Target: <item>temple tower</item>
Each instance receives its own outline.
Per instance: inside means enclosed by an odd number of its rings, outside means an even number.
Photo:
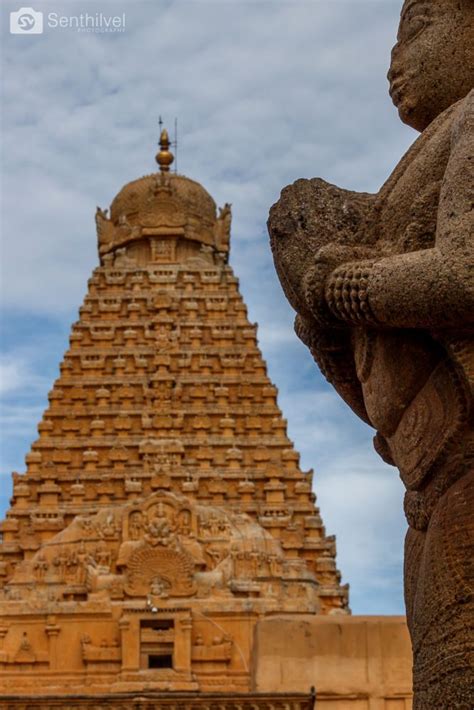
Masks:
[[[12,504],[1,526],[3,539],[0,549],[0,689],[14,694],[20,682],[23,693],[66,694],[86,687],[90,694],[149,690],[198,693],[249,690],[253,627],[258,619],[271,614],[348,613],[347,591],[335,566],[335,538],[326,536],[312,490],[311,472],[302,472],[277,401],[277,390],[270,381],[229,260],[231,205],[219,209],[204,188],[193,180],[169,171],[173,159],[166,130],[161,132],[158,172],[132,181],[117,194],[109,210],[97,209],[96,218],[100,264],[93,273],[60,369],[22,475],[14,472]]]

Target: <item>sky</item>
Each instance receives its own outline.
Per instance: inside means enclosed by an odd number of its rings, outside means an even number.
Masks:
[[[9,34],[9,12],[19,10],[21,3],[1,3],[1,204],[0,515],[6,509],[11,491],[11,471],[25,471],[24,462],[68,342],[69,331],[86,291],[87,280],[97,261],[94,215],[96,206],[107,207],[124,183],[155,170],[159,114],[173,133],[174,117],[179,121],[178,171],[202,183],[219,204],[233,203],[231,260],[252,320],[259,323],[259,341],[271,378],[279,390],[279,401],[304,469],[314,468],[314,487],[327,533],[336,535],[339,568],[350,587],[350,604],[354,614],[404,614],[402,580],[403,541],[407,526],[402,511],[403,489],[396,470],[383,463],[372,449],[373,430],[358,419],[321,376],[309,353],[293,333],[294,313],[286,302],[273,266],[266,228],[267,213],[284,186],[301,177],[321,177],[346,189],[376,192],[418,134],[401,123],[389,97],[386,76],[402,0],[154,0],[54,2],[35,0],[33,10],[43,12],[43,34]],[[79,32],[75,26],[53,27],[54,22],[74,25],[71,15],[119,15],[123,32]]]

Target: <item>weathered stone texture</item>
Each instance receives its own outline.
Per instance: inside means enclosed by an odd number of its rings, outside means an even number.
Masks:
[[[280,200],[270,211],[269,227],[276,267],[288,299],[297,311],[296,331],[311,351],[322,372],[356,413],[376,429],[375,447],[385,461],[398,467],[406,489],[405,510],[409,526],[405,569],[407,614],[414,650],[415,710],[467,708],[474,706],[473,560],[474,540],[473,500],[474,270],[474,4],[470,1],[441,0],[430,3],[409,1],[404,4],[397,45],[393,51],[390,72],[391,94],[403,121],[423,132],[376,196],[345,191],[318,179],[300,180],[283,190]]]
[[[297,618],[284,615],[261,620],[255,628],[255,645],[254,688],[262,692],[271,689],[275,692],[290,692],[313,683],[317,690],[316,710],[411,710],[412,705],[411,678],[411,646],[404,617],[377,616],[331,617],[316,615],[303,615]]]

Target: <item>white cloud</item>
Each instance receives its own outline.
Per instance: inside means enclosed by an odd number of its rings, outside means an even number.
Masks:
[[[42,416],[44,408],[40,406],[16,405],[3,406],[0,415],[0,425],[3,437],[12,436],[18,437],[25,434],[30,435],[34,431]],[[2,468],[7,469],[8,465],[7,462],[2,460]],[[16,461],[13,466],[17,465]]]
[[[0,396],[10,395],[15,392],[20,391],[28,391],[31,393],[32,390],[41,389],[44,384],[44,379],[30,369],[30,363],[23,359],[14,355],[9,354],[7,355],[0,355]]]
[[[10,360],[2,357],[0,361],[0,393],[4,393],[13,391],[23,385],[23,379],[21,369],[16,362]]]

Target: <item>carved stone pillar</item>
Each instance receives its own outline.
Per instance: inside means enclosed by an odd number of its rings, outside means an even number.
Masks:
[[[122,670],[125,672],[135,672],[139,670],[139,656],[140,658],[139,646],[138,619],[132,619],[128,617],[123,617],[119,622],[119,626],[121,633],[122,655]]]
[[[191,639],[192,621],[190,616],[177,620],[178,626],[175,643],[174,664],[176,671],[185,674],[190,674],[191,670]]]
[[[48,637],[48,650],[49,662],[50,670],[55,670],[57,667],[57,639],[59,634],[61,630],[60,626],[56,624],[56,617],[53,616],[48,618],[47,623],[45,628],[45,632]]]

